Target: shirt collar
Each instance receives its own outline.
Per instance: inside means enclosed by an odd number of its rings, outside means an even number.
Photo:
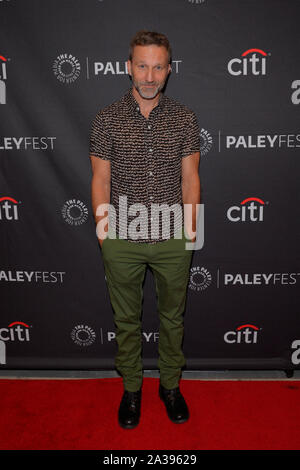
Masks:
[[[138,103],[134,97],[132,91],[133,90],[132,87],[130,87],[125,95],[125,101],[127,104],[131,112],[139,111],[140,107]],[[165,102],[165,96],[162,92],[161,94],[160,92],[159,101],[157,105],[154,109],[159,108],[163,109]]]

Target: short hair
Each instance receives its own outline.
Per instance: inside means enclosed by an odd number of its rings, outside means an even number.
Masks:
[[[163,46],[167,49],[168,55],[168,63],[171,63],[172,57],[172,52],[170,44],[168,38],[164,34],[145,30],[140,30],[142,31],[138,31],[132,39],[130,43],[129,56],[129,60],[132,61],[133,51],[134,47],[138,45],[144,46],[148,45],[152,45]]]

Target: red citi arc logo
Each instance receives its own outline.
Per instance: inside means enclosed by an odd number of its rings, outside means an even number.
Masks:
[[[245,324],[238,327],[237,327],[235,331],[229,331],[225,333],[224,337],[224,341],[229,344],[234,343],[243,343],[252,344],[257,343],[257,337],[259,329],[259,328],[254,325],[250,324]]]
[[[261,198],[253,197],[249,197],[240,202],[240,206],[234,206],[230,207],[227,211],[227,218],[232,222],[243,222],[247,221],[256,222],[262,222],[263,220],[265,202]]]
[[[0,55],[0,60],[4,61],[3,62],[3,63],[7,62],[7,59],[3,56]],[[1,75],[4,80],[6,77],[6,72],[5,74],[3,70],[4,70],[6,69],[2,68],[2,74]]]
[[[11,197],[6,196],[4,197],[0,197],[0,221],[3,220],[19,220],[18,213],[18,201]]]
[[[236,76],[243,75],[245,76],[250,75],[256,75],[254,76],[262,75],[266,75],[266,59],[268,55],[263,49],[251,48],[242,53],[241,56],[243,58],[235,58],[231,59],[228,63],[228,72],[232,75]]]

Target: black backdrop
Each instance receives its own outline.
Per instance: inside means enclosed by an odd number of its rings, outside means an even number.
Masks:
[[[300,134],[299,129],[300,94],[299,31],[300,1],[293,0],[0,0],[0,7],[0,244],[0,282],[1,304],[0,333],[0,362],[3,369],[112,369],[116,350],[115,331],[99,246],[96,237],[90,197],[91,171],[88,148],[91,122],[100,108],[120,98],[131,84],[125,67],[130,39],[140,29],[158,30],[168,36],[173,49],[173,66],[166,93],[196,111],[201,130],[201,229],[203,245],[193,256],[185,317],[184,351],[187,359],[187,369],[297,369],[300,363],[299,288],[299,199],[298,195]],[[148,271],[145,278],[143,312],[143,351],[145,368],[157,368],[158,321],[153,275]]]

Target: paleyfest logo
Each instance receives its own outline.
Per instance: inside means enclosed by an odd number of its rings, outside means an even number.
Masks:
[[[81,73],[82,67],[78,58],[69,53],[62,53],[56,57],[52,65],[52,69],[54,74],[59,81],[64,84],[70,84],[77,80]],[[92,61],[87,57],[85,58],[86,72],[86,79],[90,79],[92,75],[96,77],[122,75],[120,76],[128,75],[127,60],[119,61],[109,61],[105,62],[97,61]],[[179,59],[172,59],[172,73],[178,74],[183,61]]]

